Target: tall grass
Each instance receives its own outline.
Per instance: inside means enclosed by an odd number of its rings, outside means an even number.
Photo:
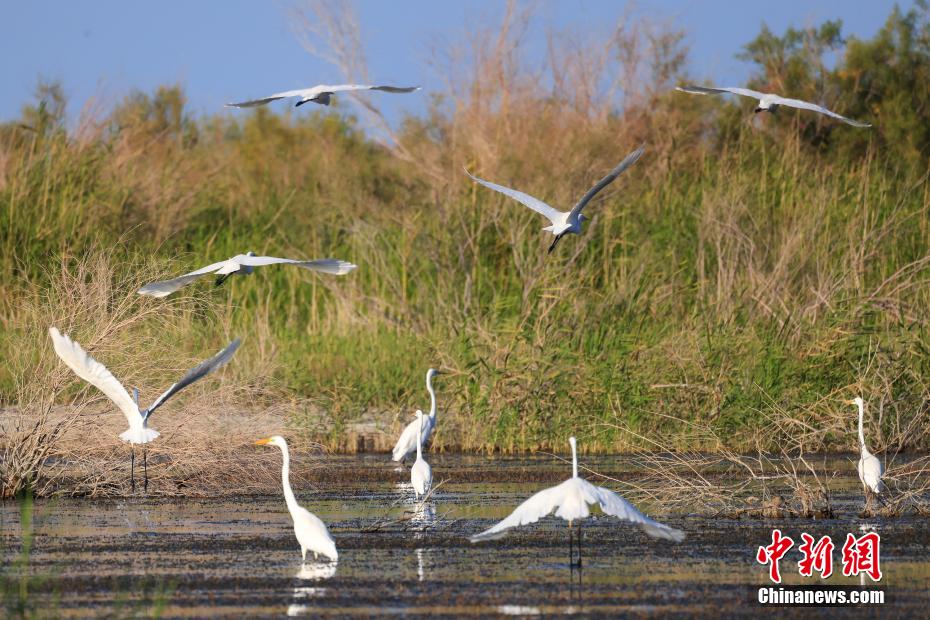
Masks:
[[[750,121],[743,112],[713,101],[678,99],[668,88],[684,75],[681,34],[644,23],[625,25],[600,42],[552,32],[546,65],[532,68],[520,55],[524,16],[512,10],[499,28],[476,33],[436,57],[449,86],[425,116],[407,118],[387,146],[369,139],[341,100],[333,111],[270,111],[191,118],[176,87],[128,98],[103,119],[67,133],[54,119],[40,126],[7,125],[0,132],[0,287],[3,327],[0,355],[47,357],[46,325],[36,322],[31,299],[55,283],[48,271],[64,257],[110,255],[111,280],[128,282],[142,265],[173,274],[244,251],[299,257],[334,256],[362,266],[345,278],[318,277],[284,267],[230,282],[223,288],[195,284],[180,302],[135,302],[146,307],[140,326],[149,346],[180,348],[192,359],[218,349],[232,333],[245,335],[247,346],[231,366],[235,387],[247,391],[259,376],[264,398],[298,403],[290,420],[309,437],[338,443],[331,430],[371,416],[392,431],[428,402],[421,378],[430,365],[453,371],[438,383],[441,421],[434,439],[438,447],[516,451],[559,445],[572,432],[591,450],[614,450],[641,444],[634,434],[678,434],[682,445],[694,446],[678,418],[709,424],[728,447],[777,446],[786,432],[802,435],[807,449],[855,447],[855,416],[839,400],[860,391],[871,405],[868,432],[874,450],[930,447],[927,401],[930,216],[926,173],[903,167],[874,148],[857,158],[828,158],[800,138],[804,117],[791,113]],[[646,156],[588,207],[592,219],[582,237],[566,239],[550,257],[537,215],[468,181],[462,168],[566,207],[640,142],[647,142]],[[15,407],[23,366],[0,369],[0,396],[5,407]],[[148,382],[171,380],[179,364],[166,362],[138,368]],[[163,305],[181,304],[183,318],[168,335],[159,327]],[[776,410],[793,422],[776,430],[765,421]],[[135,346],[117,356],[143,362],[146,350]],[[78,331],[87,313],[75,308],[72,322]]]

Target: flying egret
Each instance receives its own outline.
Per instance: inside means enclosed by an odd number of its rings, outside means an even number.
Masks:
[[[418,421],[414,420],[407,425],[401,434],[392,452],[392,461],[403,463],[407,456],[416,450],[419,425]],[[431,398],[430,414],[424,419],[421,444],[427,443],[435,427],[437,409],[435,392],[432,383],[432,378],[443,373],[431,367],[426,374],[426,386]]]
[[[240,345],[240,339],[234,340],[216,355],[191,369],[178,381],[171,386],[146,409],[140,410],[138,402],[138,389],[133,389],[132,399],[124,387],[110,372],[106,367],[91,357],[81,346],[66,335],[62,335],[56,327],[50,327],[49,331],[56,353],[78,376],[96,387],[118,406],[128,420],[129,429],[119,435],[121,439],[131,444],[131,489],[135,491],[134,468],[134,444],[143,444],[144,488],[147,492],[147,454],[144,446],[158,437],[159,433],[147,426],[152,413],[176,393],[224,365],[229,361]]]
[[[867,128],[872,124],[858,121],[840,115],[822,106],[796,99],[785,98],[775,94],[768,94],[744,88],[734,87],[717,87],[683,86],[675,89],[690,94],[715,94],[730,93],[758,99],[758,104],[754,111],[756,113],[766,111],[774,114],[780,106],[785,106],[817,112],[842,121],[853,126]]]
[[[542,229],[551,233],[556,237],[547,251],[551,253],[563,236],[569,233],[576,234],[582,234],[582,223],[589,219],[581,213],[588,203],[603,189],[640,158],[644,151],[644,144],[630,154],[586,193],[570,211],[565,212],[559,211],[540,200],[523,192],[483,180],[465,170],[469,177],[484,186],[501,193],[521,203],[525,206],[544,216],[551,221],[551,225]]]
[[[338,92],[373,90],[395,93],[410,93],[420,90],[420,86],[408,87],[401,87],[382,85],[341,84],[343,85],[318,85],[310,88],[287,91],[271,95],[263,98],[235,103],[229,103],[225,106],[242,108],[262,106],[280,99],[295,97],[299,98],[295,107],[300,106],[308,102],[312,102],[326,106],[330,105],[332,96]]]
[[[864,401],[860,396],[850,400],[843,401],[849,405],[856,405],[858,409],[858,430],[860,450],[861,455],[857,465],[859,477],[866,491],[866,496],[870,490],[877,495],[883,492],[885,487],[881,479],[884,471],[883,465],[877,457],[870,453],[866,446],[863,427],[864,407]]]
[[[234,274],[251,274],[256,267],[274,264],[291,264],[308,270],[315,271],[336,275],[344,275],[354,270],[357,266],[351,263],[336,259],[298,260],[265,256],[257,256],[251,251],[220,262],[215,263],[176,278],[150,283],[139,289],[138,294],[156,297],[165,297],[205,275],[211,273],[217,274],[215,283],[218,287],[229,277]]]
[[[430,489],[432,481],[431,467],[423,457],[422,452],[421,430],[424,423],[424,416],[422,410],[416,410],[416,417],[418,426],[416,440],[416,460],[411,469],[411,483],[414,489],[416,497],[419,500],[421,496],[425,496]]]
[[[470,538],[471,543],[503,537],[510,528],[533,523],[555,511],[556,516],[568,521],[570,554],[570,565],[573,565],[572,536],[572,523],[578,520],[579,567],[581,563],[581,520],[590,516],[588,504],[598,504],[603,512],[639,526],[648,536],[680,542],[686,537],[682,531],[657,522],[643,514],[627,501],[608,489],[596,486],[578,476],[578,467],[575,438],[570,436],[573,476],[559,485],[538,492],[525,501],[506,518],[492,527]]]
[[[254,442],[257,445],[274,445],[280,448],[283,454],[282,479],[283,490],[287,506],[293,520],[295,534],[302,551],[302,563],[306,562],[306,555],[308,551],[313,552],[315,559],[322,555],[333,561],[338,561],[338,555],[335,544],[324,523],[320,519],[298,504],[291,487],[289,480],[289,451],[286,441],[283,437],[277,435]]]

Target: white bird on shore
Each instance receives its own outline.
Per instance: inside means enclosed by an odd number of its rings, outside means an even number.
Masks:
[[[565,212],[559,211],[539,199],[517,190],[483,180],[473,175],[466,170],[466,174],[475,181],[489,188],[516,200],[550,220],[551,225],[543,228],[544,231],[551,232],[555,237],[547,252],[551,253],[564,235],[569,234],[582,234],[582,223],[588,219],[582,212],[586,205],[602,190],[639,159],[644,151],[644,144],[630,154],[586,193],[570,211]]]
[[[860,450],[860,459],[857,465],[859,476],[864,488],[878,495],[884,491],[884,485],[882,478],[884,471],[883,465],[877,457],[870,453],[866,446],[863,427],[864,407],[864,401],[860,396],[851,400],[843,401],[847,404],[858,406],[858,431]]]
[[[414,489],[416,497],[419,500],[421,496],[425,496],[430,491],[432,480],[431,467],[423,457],[422,451],[421,430],[424,424],[424,416],[422,410],[416,410],[416,417],[418,426],[416,440],[416,460],[411,469],[411,483]]]
[[[150,283],[139,289],[138,294],[156,297],[165,297],[205,275],[212,273],[217,275],[215,282],[217,286],[221,285],[227,278],[234,274],[251,274],[255,267],[277,264],[291,264],[308,270],[337,275],[345,275],[353,270],[358,266],[345,261],[334,259],[298,260],[265,256],[257,256],[251,251],[220,262],[215,263],[176,278]]]
[[[418,421],[414,420],[408,424],[402,432],[392,452],[392,461],[403,463],[407,456],[411,454],[416,448],[418,443],[417,438],[420,427]],[[419,443],[423,444],[427,443],[435,427],[437,410],[436,397],[432,382],[433,377],[443,373],[430,367],[426,374],[426,386],[431,398],[430,414],[425,419],[421,433],[422,437]]]
[[[152,403],[147,409],[140,410],[138,403],[138,390],[134,389],[132,398],[123,386],[104,365],[98,362],[66,335],[62,335],[56,327],[50,327],[49,332],[57,355],[81,378],[96,387],[115,403],[127,418],[130,428],[119,435],[121,440],[131,443],[131,488],[135,491],[134,470],[134,445],[150,443],[159,436],[158,432],[147,426],[152,413],[176,393],[224,365],[229,361],[240,345],[240,339],[234,340],[215,356],[201,363],[190,370]],[[147,492],[147,454],[143,447],[144,484]]]
[[[774,114],[780,106],[785,106],[817,112],[842,121],[853,126],[867,128],[872,124],[858,121],[840,115],[822,106],[801,100],[785,98],[775,94],[768,94],[744,88],[734,87],[717,87],[683,86],[675,89],[690,94],[715,94],[730,93],[748,97],[758,99],[758,104],[754,111],[756,113],[766,111]]]
[[[400,87],[384,85],[373,85],[344,84],[340,85],[318,85],[310,88],[287,91],[271,95],[263,98],[241,102],[226,104],[226,107],[233,107],[244,108],[261,106],[280,99],[295,97],[300,98],[294,107],[300,106],[308,102],[312,102],[326,106],[330,105],[332,96],[337,92],[377,90],[392,93],[410,93],[420,90],[420,86],[406,87]]]
[[[274,445],[280,448],[283,454],[282,477],[283,490],[287,507],[292,517],[295,534],[302,551],[302,562],[306,562],[306,555],[308,551],[313,552],[315,559],[322,555],[333,561],[338,561],[338,555],[334,541],[330,535],[326,526],[319,518],[298,504],[291,487],[289,480],[289,452],[286,440],[278,435],[256,441],[255,445]]]
[[[509,516],[492,527],[470,538],[471,543],[500,538],[511,528],[533,523],[555,511],[555,515],[568,522],[570,550],[570,564],[573,564],[572,539],[572,523],[578,521],[579,566],[581,562],[581,521],[590,515],[589,504],[597,504],[604,513],[637,525],[649,536],[680,542],[686,537],[682,531],[657,522],[643,514],[630,503],[615,493],[603,487],[598,487],[579,477],[575,437],[569,437],[572,454],[573,476],[563,483],[536,493],[514,510]]]

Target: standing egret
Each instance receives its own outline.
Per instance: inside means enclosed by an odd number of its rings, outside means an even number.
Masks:
[[[766,112],[774,114],[780,106],[785,106],[817,112],[842,121],[853,126],[865,128],[871,127],[871,124],[858,121],[840,115],[822,106],[801,100],[785,98],[775,94],[768,94],[744,88],[734,87],[715,87],[685,86],[676,88],[676,90],[691,94],[715,94],[730,93],[758,99],[758,103],[753,113]]]
[[[411,483],[414,489],[416,497],[419,500],[421,496],[425,496],[429,491],[432,483],[431,467],[423,457],[422,452],[421,429],[424,423],[424,418],[422,410],[416,410],[416,417],[418,426],[416,440],[416,460],[411,469]]]
[[[466,174],[475,181],[489,188],[516,200],[524,205],[549,219],[552,224],[542,229],[553,234],[555,238],[548,250],[550,254],[563,236],[569,233],[576,234],[582,234],[582,223],[588,219],[581,213],[586,205],[603,189],[640,158],[644,151],[644,144],[630,154],[588,191],[570,211],[565,212],[559,211],[540,200],[522,192],[504,186],[489,182],[474,176],[466,170]]]
[[[257,256],[251,251],[244,254],[237,255],[229,259],[215,263],[176,278],[150,283],[139,289],[138,294],[156,297],[165,297],[205,275],[209,273],[217,274],[215,283],[218,287],[229,277],[234,274],[251,274],[255,267],[276,264],[291,264],[308,270],[337,275],[345,275],[353,270],[358,266],[345,261],[334,259],[298,260],[265,256]]]
[[[335,544],[324,523],[320,519],[298,504],[291,487],[289,480],[289,452],[286,440],[282,437],[278,435],[256,441],[255,445],[274,445],[280,448],[283,454],[282,479],[283,490],[287,506],[293,521],[295,534],[302,551],[302,564],[306,561],[307,550],[313,552],[315,559],[322,555],[333,561],[338,561],[338,555]]]
[[[572,537],[572,523],[578,520],[579,567],[581,563],[581,520],[590,516],[588,504],[598,504],[603,512],[639,526],[648,536],[680,542],[686,537],[682,531],[657,522],[643,514],[627,501],[608,489],[598,487],[579,477],[575,437],[569,437],[572,454],[573,476],[563,483],[536,493],[518,507],[506,518],[492,527],[470,538],[471,543],[500,538],[511,528],[533,523],[555,511],[556,516],[568,521],[569,533],[570,565],[573,565]]]
[[[860,458],[857,465],[859,477],[863,485],[868,502],[868,490],[878,495],[884,491],[884,485],[881,479],[884,471],[883,465],[877,457],[870,453],[866,446],[863,427],[864,407],[864,401],[860,396],[843,402],[849,405],[856,405],[858,409],[858,431],[860,450]]]
[[[110,372],[106,367],[91,357],[81,346],[66,335],[62,335],[56,327],[50,327],[49,331],[56,353],[78,376],[96,387],[118,406],[128,420],[129,429],[120,434],[121,440],[131,443],[131,489],[135,491],[134,468],[134,444],[143,444],[144,488],[147,492],[147,454],[144,446],[158,437],[160,433],[147,427],[151,414],[174,394],[226,364],[231,358],[240,345],[240,340],[236,339],[216,355],[191,369],[178,381],[171,386],[146,409],[140,411],[138,403],[138,390],[134,388],[132,399],[124,387]]]
[[[342,84],[344,85],[318,85],[310,88],[287,91],[271,95],[263,98],[235,103],[229,103],[225,106],[243,108],[261,106],[280,99],[295,97],[299,99],[295,107],[311,102],[326,106],[330,105],[332,96],[338,92],[370,90],[375,90],[393,93],[410,93],[420,90],[420,86],[408,87],[401,87],[381,85]]]
[[[422,431],[422,440],[418,442],[417,438],[420,427],[418,420],[414,420],[407,425],[401,434],[392,452],[392,461],[403,463],[407,456],[414,451],[419,443],[427,443],[435,427],[437,409],[435,392],[432,383],[433,377],[443,373],[430,367],[426,374],[426,386],[431,398],[430,414],[424,420]]]

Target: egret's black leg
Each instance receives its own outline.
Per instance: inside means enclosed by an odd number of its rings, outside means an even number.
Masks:
[[[134,445],[131,444],[131,492],[134,493],[135,491],[134,468]]]
[[[569,565],[572,569],[574,565],[573,542],[573,530],[570,524],[569,526]]]
[[[143,456],[144,478],[144,491],[147,495],[147,486],[148,482],[147,475],[147,449],[144,445],[143,450]]]
[[[578,550],[578,562],[577,564],[580,569],[582,563],[582,538],[581,523],[579,520],[578,529],[578,544],[577,542]]]

